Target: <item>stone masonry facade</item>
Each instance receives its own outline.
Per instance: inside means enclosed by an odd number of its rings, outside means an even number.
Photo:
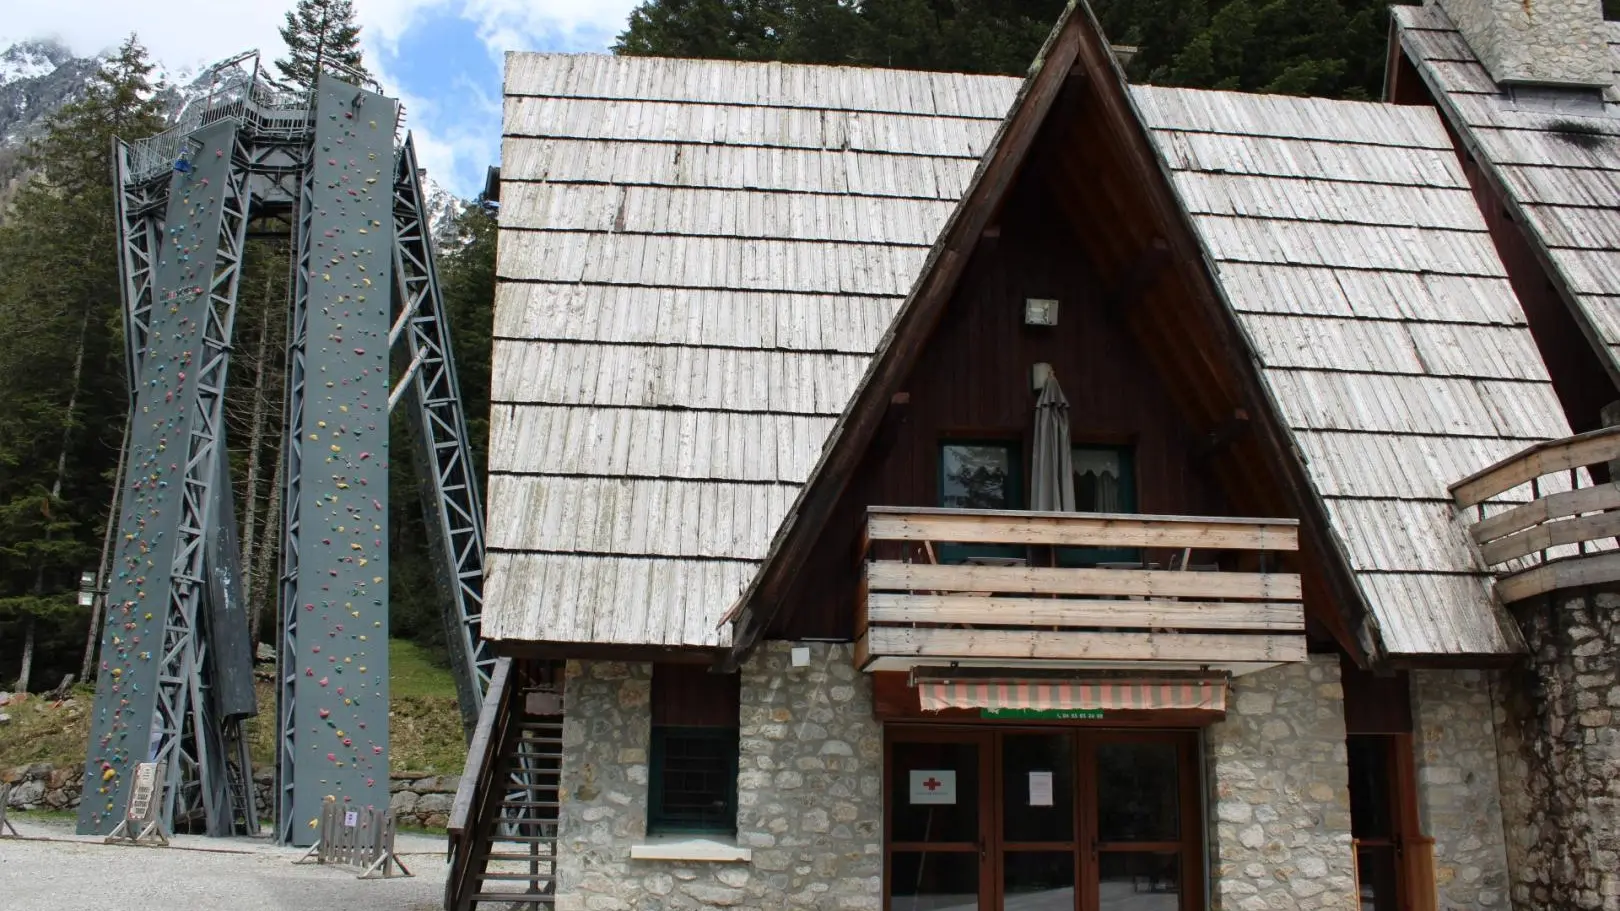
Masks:
[[[1417,799],[1423,834],[1432,838],[1439,911],[1508,909],[1510,903],[1497,752],[1499,686],[1492,673],[1476,670],[1415,670],[1411,676]]]
[[[806,908],[875,911],[881,907],[881,727],[873,718],[871,682],[853,669],[849,645],[814,643],[809,667],[792,668],[787,642],[762,645],[742,670],[740,693],[737,847],[751,850],[751,860],[735,863],[630,859],[632,845],[645,844],[652,666],[645,664],[570,661],[567,672],[557,906],[560,911],[625,911]]]
[[[1206,761],[1210,793],[1211,911],[1358,910],[1355,892],[1343,701],[1338,658],[1313,655],[1310,661],[1247,675],[1234,680],[1226,718],[1207,730]]]
[[[1532,657],[1523,669],[1502,674],[1500,765],[1513,907],[1620,911],[1620,719],[1620,593],[1610,590],[1531,601],[1515,609]]]

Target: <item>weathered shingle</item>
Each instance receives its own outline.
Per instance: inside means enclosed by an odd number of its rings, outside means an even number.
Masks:
[[[1293,437],[1390,654],[1507,654],[1516,644],[1491,605],[1488,574],[1476,562],[1447,493],[1447,485],[1535,440],[1565,435],[1568,428],[1486,227],[1439,118],[1426,108],[1139,87],[1132,91],[1262,369],[1262,376]],[[1455,42],[1434,40],[1425,49],[1437,59],[1459,60]]]
[[[491,430],[485,634],[493,638],[659,645],[723,645],[730,632],[716,623],[747,585],[905,295],[1014,97],[1019,79],[844,68],[645,58],[511,54],[507,70]]]
[[[1555,276],[1576,304],[1576,318],[1588,324],[1603,346],[1610,375],[1620,382],[1620,335],[1613,331],[1620,292],[1620,223],[1613,214],[1620,208],[1620,96],[1620,23],[1606,23],[1616,79],[1605,91],[1607,102],[1600,111],[1540,111],[1518,104],[1491,79],[1445,12],[1437,7],[1392,7],[1397,38],[1465,145],[1505,189],[1508,203],[1535,243],[1542,248]]]

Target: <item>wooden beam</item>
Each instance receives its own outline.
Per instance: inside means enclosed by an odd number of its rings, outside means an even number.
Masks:
[[[1011,566],[939,565],[875,561],[867,564],[867,580],[870,590],[985,592],[1101,596],[1184,597],[1200,599],[1234,598],[1273,601],[1301,600],[1300,576],[1283,573],[1196,572],[1189,571],[1085,569]]]
[[[868,653],[874,658],[889,656],[949,659],[1021,659],[1124,661],[1167,661],[1216,665],[1238,662],[1294,662],[1306,660],[1306,642],[1303,635],[1251,635],[1212,633],[1154,635],[1129,632],[1026,631],[929,629],[872,627],[866,637]]]
[[[874,540],[929,541],[1133,548],[1137,547],[1242,550],[1296,551],[1298,547],[1298,522],[1288,519],[1254,520],[1229,520],[1217,518],[1068,513],[950,510],[873,509],[868,510],[867,536]]]
[[[810,550],[862,460],[882,418],[884,404],[897,392],[933,333],[986,226],[993,222],[1052,106],[1067,83],[1076,59],[1081,27],[1090,20],[1071,11],[1039,52],[1039,70],[1026,84],[969,189],[937,241],[912,292],[846,412],[830,434],[825,455],[783,523],[759,574],[740,600],[735,620],[734,644],[721,663],[722,669],[734,669],[759,640],[787,599],[787,590],[797,577]]]
[[[1469,507],[1542,476],[1620,458],[1620,427],[1608,427],[1565,438],[1535,444],[1450,486],[1450,490],[1459,507]]]
[[[1482,544],[1550,520],[1586,513],[1620,508],[1620,485],[1611,483],[1552,494],[1494,516],[1483,519],[1471,526],[1470,532],[1475,541]]]
[[[1111,627],[1157,629],[1238,629],[1304,632],[1303,605],[1298,602],[1141,601],[979,597],[968,595],[924,595],[877,593],[868,596],[868,620],[869,624],[900,623],[965,624],[1000,627],[1023,626]]]
[[[1502,602],[1509,604],[1560,589],[1579,587],[1620,581],[1620,552],[1610,551],[1599,554],[1592,554],[1558,559],[1502,578],[1496,583],[1496,591]]]
[[[1620,510],[1549,522],[1520,533],[1492,541],[1481,547],[1481,554],[1486,564],[1493,565],[1553,547],[1591,541],[1602,538],[1612,538],[1620,534]]]

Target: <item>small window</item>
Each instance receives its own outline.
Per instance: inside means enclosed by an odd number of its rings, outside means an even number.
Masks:
[[[940,506],[950,508],[973,509],[1019,509],[1021,502],[1021,467],[1018,446],[1008,442],[964,442],[952,441],[941,444]]]
[[[652,725],[651,729],[648,834],[735,834],[736,826],[739,737],[739,676],[711,674],[707,665],[658,664],[654,668],[651,697]]]
[[[960,509],[1013,510],[1022,508],[1021,454],[1016,443],[1005,441],[948,441],[940,443],[940,476],[939,503],[941,507]],[[1027,556],[1026,548],[1020,545],[969,545],[942,543],[937,546],[937,559],[942,563],[1023,561]]]
[[[1602,0],[1601,7],[1604,20],[1609,21],[1620,21],[1620,0]]]

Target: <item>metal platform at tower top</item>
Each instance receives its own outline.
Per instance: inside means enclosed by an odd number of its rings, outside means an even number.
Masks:
[[[216,64],[205,95],[187,106],[168,132],[113,148],[132,411],[126,471],[119,483],[119,524],[110,573],[80,832],[105,835],[123,822],[135,771],[149,761],[161,770],[154,815],[169,832],[180,822],[219,835],[253,833],[260,818],[242,723],[257,712],[252,684],[252,638],[241,588],[224,420],[238,288],[250,223],[258,237],[280,226],[288,235],[293,260],[287,355],[278,661],[276,839],[308,844],[323,801],[387,807],[388,799],[388,425],[395,406],[407,409],[462,711],[475,717],[493,662],[479,636],[483,555],[482,510],[412,140],[401,132],[399,104],[352,75],[328,66],[311,91],[286,91],[262,76],[256,51]]]

